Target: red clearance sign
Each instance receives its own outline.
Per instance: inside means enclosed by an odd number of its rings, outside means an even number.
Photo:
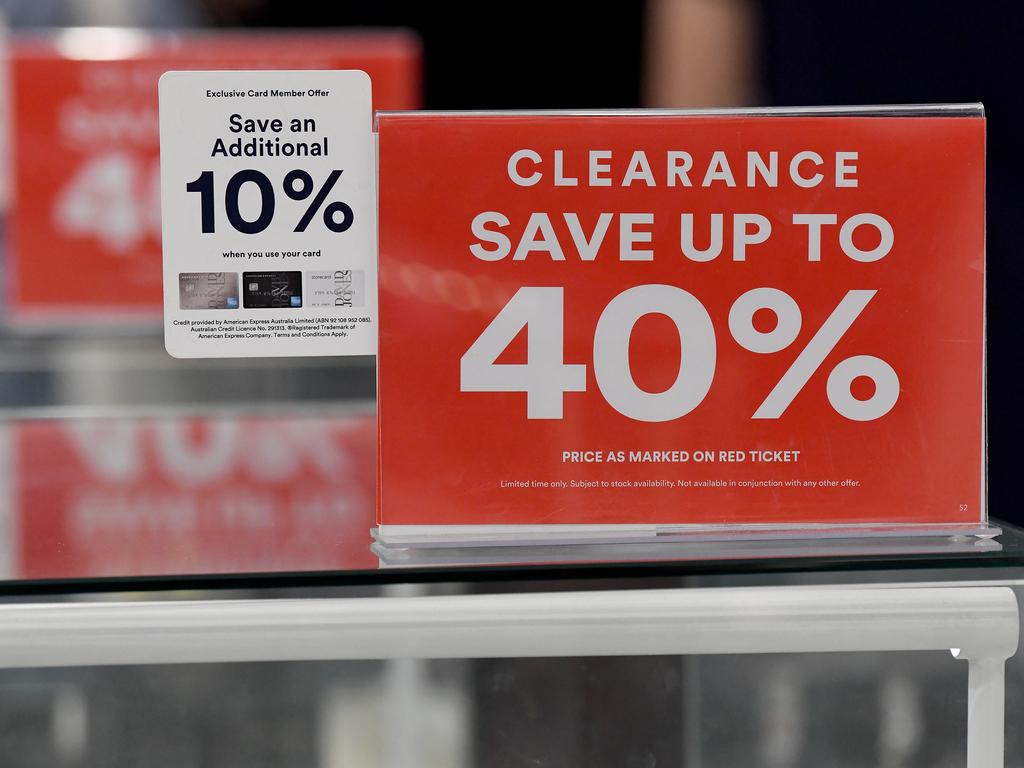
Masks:
[[[378,562],[368,548],[368,532],[373,520],[376,423],[373,416],[298,416],[237,418],[89,419],[60,422],[31,421],[12,423],[0,436],[7,439],[9,500],[13,529],[10,547],[14,578],[77,578],[191,573],[255,572],[375,568]]]
[[[375,107],[385,109],[417,108],[421,91],[419,42],[408,34],[390,32],[152,36],[130,30],[67,30],[53,37],[15,41],[12,52],[13,132],[15,186],[8,311],[15,321],[75,322],[138,317],[158,321],[162,305],[162,287],[157,80],[164,71],[190,69],[362,69],[372,77]]]
[[[907,524],[935,528],[976,527],[984,520],[983,477],[984,117],[965,108],[942,116],[781,116],[384,114],[379,116],[381,333],[379,354],[380,454],[379,522],[385,533],[408,526],[695,525]]]

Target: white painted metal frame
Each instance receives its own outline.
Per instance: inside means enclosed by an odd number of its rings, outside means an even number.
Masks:
[[[950,650],[969,664],[968,729],[968,768],[996,768],[1003,765],[1005,660],[1016,652],[1019,632],[1018,606],[1013,591],[1005,587],[824,587],[806,588],[768,587],[741,589],[677,589],[409,597],[170,602],[15,604],[0,606],[0,667],[24,667],[343,659],[530,657]]]

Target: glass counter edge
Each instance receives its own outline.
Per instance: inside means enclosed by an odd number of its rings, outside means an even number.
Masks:
[[[1003,534],[1002,524],[987,519],[974,522],[952,523],[787,524],[712,525],[660,524],[638,525],[401,525],[380,523],[369,532],[376,542],[387,547],[441,547],[541,545],[667,543],[671,542],[778,541],[864,539],[897,537],[930,538],[973,537],[991,539]]]

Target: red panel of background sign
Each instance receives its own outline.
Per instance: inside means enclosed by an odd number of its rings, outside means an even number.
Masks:
[[[165,71],[188,69],[363,69],[371,76],[376,109],[410,109],[418,106],[420,95],[420,48],[416,37],[403,33],[233,34],[174,37],[83,30],[65,32],[52,38],[15,41],[12,54],[14,194],[8,310],[15,319],[84,321],[138,314],[157,320],[162,306],[157,80]]]
[[[380,358],[380,522],[385,524],[854,523],[974,523],[982,518],[982,411],[984,248],[984,118],[919,117],[456,117],[380,116]],[[594,382],[593,333],[602,311],[618,293],[642,283],[681,286],[703,302],[716,328],[717,366],[712,387],[700,406],[682,418],[656,424],[631,420],[610,407]],[[587,365],[587,391],[565,393],[562,420],[527,420],[525,393],[460,393],[460,358],[521,286],[564,286],[565,363]],[[875,297],[779,419],[752,420],[753,412],[850,289],[876,289]],[[729,333],[729,307],[744,292],[764,285],[784,290],[802,307],[803,329],[790,347],[774,354],[755,354],[740,347]],[[900,397],[891,411],[875,421],[854,422],[836,413],[826,396],[827,375],[842,359],[871,354],[888,362],[900,377]],[[531,212],[549,212],[566,255],[564,263],[535,252],[522,261],[483,262],[470,254],[472,218],[485,210],[507,215],[513,249]],[[820,263],[807,260],[807,229],[790,223],[794,213],[837,213],[839,223],[860,212],[884,215],[895,230],[890,255],[874,263],[855,262],[839,251],[837,226],[824,228]],[[654,212],[653,262],[620,262],[617,219],[594,262],[581,264],[561,216],[576,211],[588,235],[601,212]],[[680,368],[680,347],[675,329],[664,314],[641,317],[631,335],[630,364],[638,387],[654,393],[669,387]],[[800,450],[795,463],[564,463],[562,451],[671,450]],[[724,254],[704,264],[686,260],[679,249],[681,211],[695,214],[698,245],[707,244],[709,214],[726,213]],[[744,263],[730,260],[732,212],[763,213],[774,226],[770,240],[750,248]],[[746,151],[780,152],[779,187],[746,188]],[[827,159],[823,184],[801,189],[786,175],[788,157],[812,149]],[[505,168],[512,152],[526,147],[540,153],[545,179],[531,188],[513,185]],[[668,150],[687,150],[694,157],[695,188],[664,186]],[[635,149],[647,151],[658,186],[617,186]],[[716,149],[725,151],[739,184],[698,187],[708,160]],[[587,151],[612,150],[610,187],[587,187]],[[857,151],[857,188],[837,188],[830,168],[836,152]],[[635,487],[501,488],[502,481],[622,481]],[[564,150],[564,174],[581,178],[578,187],[552,185],[555,149]],[[497,362],[526,363],[524,332]],[[637,488],[637,481],[672,480],[676,487]],[[879,239],[858,231],[856,245],[867,250]],[[780,480],[780,487],[744,486],[747,481]],[[685,485],[702,480],[722,480],[724,488]]]
[[[28,579],[375,568],[378,560],[369,551],[369,530],[373,521],[376,422],[373,416],[322,416],[135,419],[93,419],[56,422],[19,422],[8,426],[10,459],[9,506],[14,524],[13,577]]]

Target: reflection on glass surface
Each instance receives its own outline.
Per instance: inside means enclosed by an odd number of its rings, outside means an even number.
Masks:
[[[7,579],[89,578],[128,575],[354,569],[376,566],[368,548],[368,529],[373,525],[376,422],[372,412],[327,413],[263,416],[240,415],[144,418],[125,417],[11,421],[0,429],[3,440]]]
[[[0,423],[0,577],[11,586],[22,580],[83,580],[118,577],[279,574],[283,585],[294,572],[330,572],[342,584],[350,573],[365,580],[369,571],[378,571],[378,582],[401,581],[413,572],[445,571],[453,580],[487,578],[474,571],[503,569],[507,572],[574,566],[603,568],[608,576],[623,575],[630,567],[661,566],[676,574],[849,569],[869,570],[878,567],[967,569],[1024,565],[1024,532],[1007,524],[995,540],[970,537],[888,537],[844,539],[694,541],[675,539],[617,544],[387,548],[371,542],[375,513],[376,418],[372,404],[320,405],[306,404],[264,413],[149,410],[163,415],[123,415],[9,419]]]

